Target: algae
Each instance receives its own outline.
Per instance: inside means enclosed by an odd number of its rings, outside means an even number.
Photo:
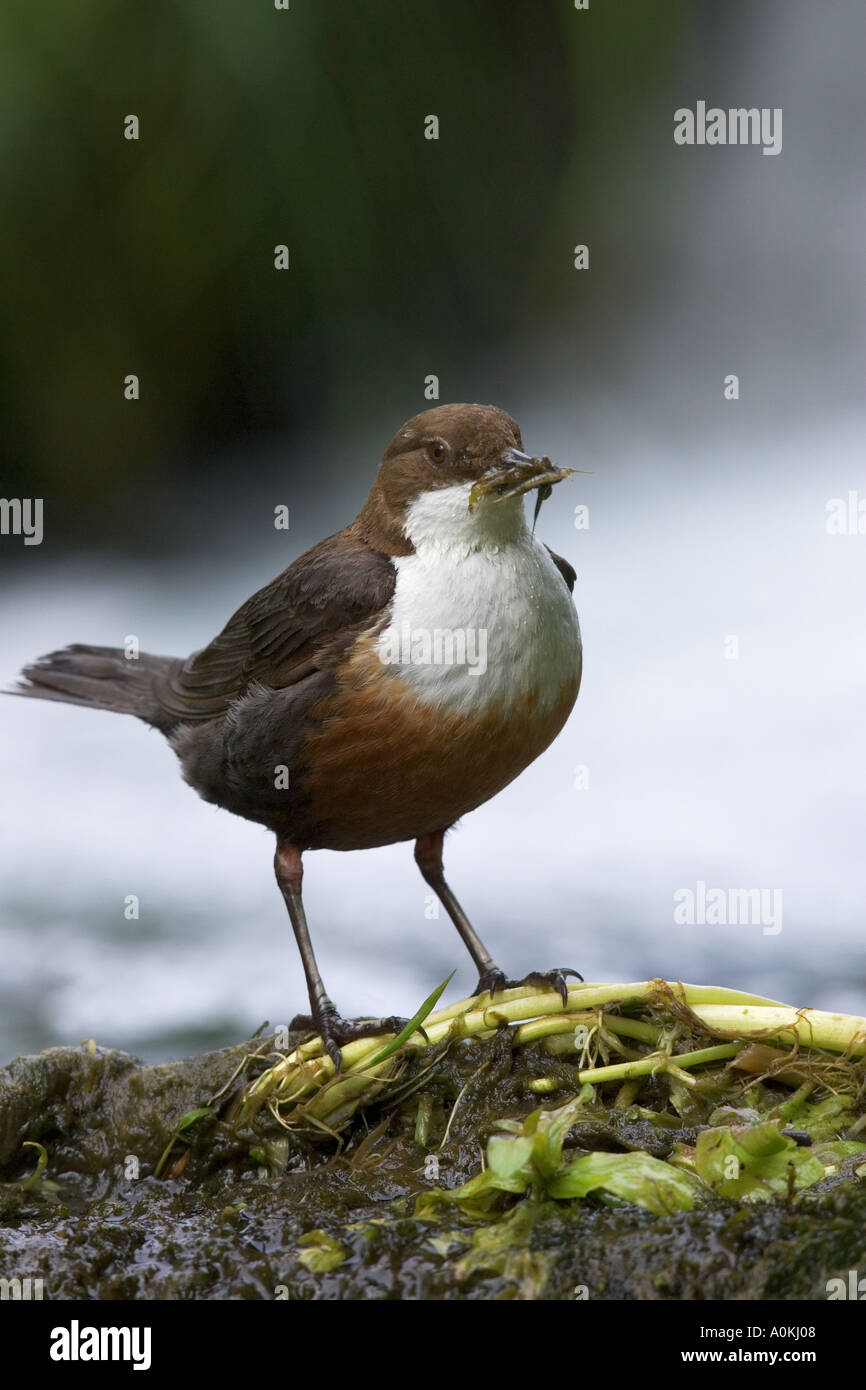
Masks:
[[[388,1058],[394,1069],[365,1103],[331,1124],[289,1126],[270,1104],[247,1114],[240,1101],[271,1064],[273,1041],[260,1038],[198,1058],[155,1066],[95,1045],[51,1049],[0,1071],[0,1270],[6,1279],[41,1277],[49,1299],[825,1299],[828,1282],[866,1264],[864,1060],[776,1048],[752,1041],[746,1068],[739,1049],[682,1079],[678,1066],[590,1087],[577,1079],[580,1055],[550,1049],[550,1035],[526,1042],[515,1024],[478,1036],[454,1036]],[[610,1015],[596,1034],[606,1050],[673,1039],[681,1055],[706,1045],[706,1034],[661,1001],[637,1019],[653,1036],[614,1031]]]

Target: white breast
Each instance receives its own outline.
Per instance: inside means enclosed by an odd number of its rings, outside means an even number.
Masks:
[[[567,587],[544,545],[534,538],[526,524],[522,497],[500,502],[483,497],[471,514],[468,507],[470,483],[424,493],[410,508],[404,530],[415,546],[414,554],[396,559],[397,579],[389,622],[377,640],[380,659],[416,689],[422,702],[458,704],[479,713],[489,704],[525,709],[528,699],[540,715],[553,708],[581,671],[581,643],[577,615]]]

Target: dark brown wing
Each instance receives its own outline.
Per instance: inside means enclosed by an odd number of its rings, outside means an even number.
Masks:
[[[561,574],[570,592],[573,592],[576,579],[576,572],[569,562],[554,552],[547,546],[548,551],[554,563]]]
[[[160,697],[166,711],[182,719],[208,719],[226,710],[254,681],[271,688],[288,687],[336,660],[354,639],[391,602],[397,575],[390,557],[371,548],[349,528],[315,545],[243,604],[209,646],[194,654],[174,671]]]

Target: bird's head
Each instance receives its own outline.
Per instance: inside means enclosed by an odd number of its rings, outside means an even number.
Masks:
[[[512,417],[497,407],[472,404],[449,404],[430,409],[408,420],[394,437],[385,452],[371,493],[359,518],[373,544],[389,542],[395,555],[412,550],[413,519],[423,513],[427,523],[440,516],[443,524],[456,523],[473,529],[501,525],[507,519],[490,511],[497,504],[519,498],[525,492],[539,488],[548,488],[574,471],[554,468],[549,459],[529,457],[523,450],[520,429]]]

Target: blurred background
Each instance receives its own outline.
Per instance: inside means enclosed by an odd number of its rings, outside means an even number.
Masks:
[[[385,445],[404,419],[427,407],[425,378],[438,376],[440,400],[495,402],[519,419],[527,448],[591,472],[556,490],[540,516],[539,535],[574,564],[585,649],[584,689],[565,732],[537,764],[448,838],[447,875],[496,959],[513,974],[565,962],[595,981],[665,976],[751,989],[792,1003],[866,1013],[864,774],[866,763],[866,535],[827,532],[828,502],[864,498],[864,11],[858,0],[765,0],[743,7],[703,0],[501,4],[499,0],[294,0],[284,12],[267,3],[6,0],[0,15],[0,497],[44,499],[44,543],[0,535],[0,677],[8,682],[26,660],[74,640],[118,646],[133,633],[144,650],[184,654],[207,643],[246,596],[358,511]],[[0,1057],[88,1037],[156,1059],[231,1041],[306,1006],[302,976],[263,830],[203,804],[181,781],[168,745],[134,720],[69,707],[3,699],[0,706]],[[344,1013],[409,1012],[455,966],[451,998],[471,992],[475,975],[449,921],[430,919],[408,844],[360,854],[310,854],[304,890],[324,980]],[[783,151],[674,144],[674,110],[707,106],[783,108]],[[697,885],[782,891],[783,929],[676,923],[674,894]],[[273,526],[277,505],[290,507],[289,532]],[[290,269],[274,269],[276,245],[289,246]],[[589,269],[574,269],[575,245],[589,246]],[[140,377],[140,400],[123,396],[128,374]],[[124,919],[126,896],[140,898],[140,919]],[[739,376],[739,400],[725,399],[725,376]],[[139,140],[123,138],[127,115],[139,117]],[[424,139],[427,116],[439,117],[439,140]]]

